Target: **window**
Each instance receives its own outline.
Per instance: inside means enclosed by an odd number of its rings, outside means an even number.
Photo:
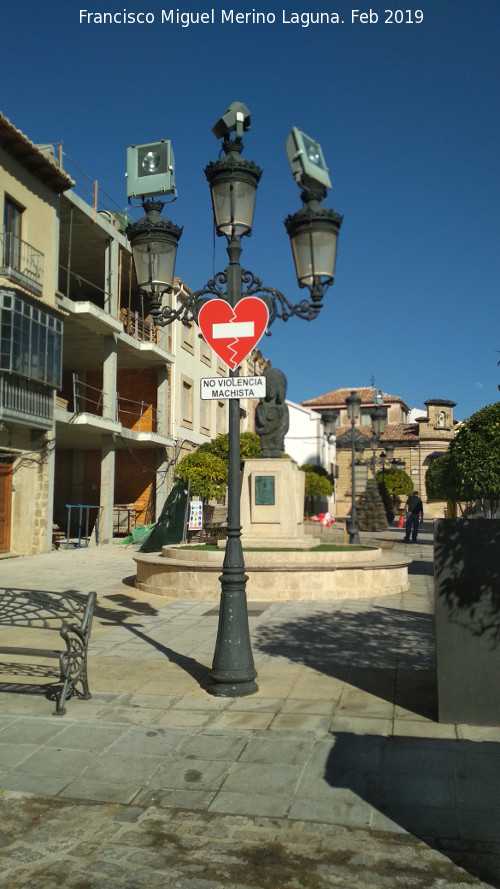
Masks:
[[[212,352],[211,348],[203,337],[200,341],[200,356],[202,361],[209,366],[211,366],[212,358]]]
[[[3,226],[5,234],[3,253],[3,265],[18,270],[20,269],[21,235],[21,227],[23,208],[7,197],[5,197],[4,210],[4,222]]]
[[[23,300],[4,293],[0,293],[0,370],[6,370],[58,389],[61,384],[62,343],[62,321],[39,308],[31,305]]]
[[[183,377],[181,384],[181,403],[182,425],[192,429],[193,427],[193,381]]]
[[[189,325],[185,324],[182,324],[182,348],[188,351],[192,354],[194,354],[194,324],[190,323]]]
[[[211,405],[210,400],[206,399],[200,399],[200,429],[202,433],[209,436],[210,435]]]
[[[216,435],[218,436],[226,432],[226,402],[217,402],[216,409]]]

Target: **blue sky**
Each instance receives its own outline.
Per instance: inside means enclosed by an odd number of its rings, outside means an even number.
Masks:
[[[62,141],[64,150],[121,207],[126,208],[124,171],[126,146],[171,138],[175,154],[178,200],[163,212],[184,228],[175,271],[195,290],[227,263],[223,238],[214,244],[210,196],[202,168],[220,152],[210,129],[232,101],[243,101],[252,113],[252,128],[245,136],[245,155],[263,167],[252,237],[245,240],[241,264],[296,303],[304,294],[297,286],[284,218],[300,207],[300,196],[289,170],[283,145],[292,126],[297,126],[321,142],[333,185],[326,203],[345,216],[339,240],[336,281],[316,322],[277,321],[260,348],[288,376],[288,397],[299,402],[339,387],[375,385],[420,409],[427,398],[440,397],[456,400],[455,416],[460,419],[499,399],[500,174],[499,169],[500,5],[497,0],[422,0],[411,7],[423,11],[422,23],[384,23],[391,2],[358,7],[378,14],[378,23],[351,22],[353,6],[342,1],[241,4],[167,6],[153,0],[122,3],[108,0],[88,11],[147,11],[156,16],[154,24],[79,24],[80,0],[24,0],[23,4],[3,2],[0,13],[3,71],[0,110],[35,143]],[[184,27],[161,24],[161,9],[195,12],[214,9],[217,24]],[[294,12],[336,11],[345,23],[303,26],[283,23],[283,9],[288,20]],[[274,12],[275,24],[220,24],[221,10]]]

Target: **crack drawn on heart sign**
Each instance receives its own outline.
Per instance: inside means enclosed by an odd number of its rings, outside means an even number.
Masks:
[[[227,363],[231,370],[235,370],[251,352],[263,334],[268,324],[268,308],[264,301],[256,297],[247,297],[240,300],[233,309],[228,303],[218,299],[209,300],[201,309],[198,317],[198,321],[203,337],[221,359]]]

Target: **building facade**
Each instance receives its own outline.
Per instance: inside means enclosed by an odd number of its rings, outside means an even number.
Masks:
[[[72,180],[46,155],[0,114],[0,216],[2,223],[0,234],[0,552],[36,553],[45,551],[51,544],[55,449],[54,395],[62,384],[62,350],[64,314],[57,302],[57,248],[59,237],[61,194],[72,186]]]
[[[199,335],[197,326],[176,323],[164,328],[155,326],[137,286],[130,247],[125,233],[127,218],[120,212],[101,211],[81,198],[50,146],[37,147],[0,114],[0,211],[3,220],[0,248],[0,553],[30,554],[50,550],[54,525],[72,537],[90,536],[97,527],[99,543],[110,542],[115,535],[155,520],[165,503],[178,459],[201,443],[227,431],[227,401],[205,402],[200,397],[200,378],[208,376],[228,376],[228,370]],[[242,430],[253,429],[254,403],[241,401]],[[190,291],[183,281],[176,279],[169,300],[177,306]],[[255,375],[264,364],[257,351],[245,363],[241,374]]]
[[[336,430],[335,508],[337,515],[348,515],[351,507],[352,489],[352,466],[350,441],[340,441],[345,437],[350,438],[351,428],[345,401],[353,390],[361,400],[360,417],[355,430],[358,447],[355,459],[355,478],[356,492],[359,496],[364,491],[367,479],[373,475],[373,467],[378,473],[394,466],[394,460],[411,477],[414,489],[419,491],[424,504],[424,514],[427,518],[442,517],[446,504],[442,501],[427,501],[425,479],[427,470],[435,458],[443,454],[454,437],[456,424],[453,418],[454,401],[439,398],[426,400],[427,413],[412,423],[408,422],[410,409],[401,397],[388,394],[372,387],[336,389],[317,398],[306,401],[302,404],[319,413],[326,409],[338,410],[338,422]],[[367,443],[372,435],[371,420],[373,409],[382,403],[387,409],[387,424],[379,440],[380,444],[373,452]],[[364,452],[359,446],[364,441],[365,445]]]

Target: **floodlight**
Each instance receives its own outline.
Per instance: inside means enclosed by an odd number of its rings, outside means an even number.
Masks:
[[[238,138],[242,137],[243,131],[248,131],[250,128],[250,112],[246,106],[240,102],[233,102],[226,111],[225,113],[213,127],[212,131],[216,138],[223,138],[229,135],[230,132],[235,131]]]
[[[286,141],[286,151],[291,170],[297,184],[304,188],[318,187],[331,188],[331,183],[321,147],[317,141],[311,138],[294,126]]]
[[[149,196],[172,194],[176,194],[174,179],[174,157],[170,140],[162,140],[158,142],[132,146],[127,149],[127,197],[143,198]]]

